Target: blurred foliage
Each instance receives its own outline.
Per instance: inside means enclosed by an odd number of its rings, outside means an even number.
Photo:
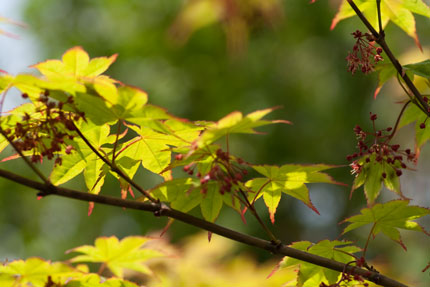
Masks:
[[[292,121],[294,126],[277,126],[266,128],[267,136],[232,136],[230,146],[234,153],[255,164],[315,163],[346,164],[345,155],[354,150],[355,140],[352,128],[358,123],[371,126],[367,113],[383,110],[387,121],[381,124],[392,125],[393,116],[399,108],[392,105],[393,99],[384,95],[379,95],[377,104],[372,104],[372,95],[377,85],[375,75],[365,77],[358,75],[353,77],[347,72],[345,58],[354,41],[349,35],[361,25],[357,20],[350,20],[330,31],[330,24],[339,1],[318,1],[311,5],[306,1],[174,0],[66,0],[32,0],[27,2],[25,18],[30,30],[39,40],[44,51],[39,59],[58,58],[64,50],[79,44],[94,57],[119,53],[119,58],[109,71],[113,77],[146,90],[152,103],[165,107],[174,114],[194,120],[215,120],[236,109],[245,112],[275,106],[283,106],[273,117]],[[34,194],[23,195],[18,193],[0,193],[3,211],[0,215],[2,240],[1,257],[24,257],[30,255],[39,255],[56,259],[62,250],[93,241],[95,236],[115,234],[120,237],[162,228],[166,221],[140,212],[118,210],[98,205],[90,217],[86,217],[87,205],[50,197],[36,203]],[[346,202],[349,188],[315,185],[310,187],[313,202],[322,215],[318,217],[296,200],[281,200],[274,229],[278,237],[287,242],[303,239],[314,241],[324,238],[337,238],[341,228],[332,223],[338,222],[365,200],[357,192],[352,202]],[[244,227],[235,214],[224,213],[218,218],[219,223],[250,234],[264,236],[251,218]],[[396,53],[405,49],[414,42],[399,34],[390,24],[387,31]],[[195,230],[181,223],[174,223],[170,229],[174,241]],[[333,171],[336,180],[350,184],[352,180],[347,167]],[[146,187],[156,180],[145,173],[138,181]],[[5,190],[26,189],[8,182],[1,182]],[[107,179],[108,193],[120,188]],[[73,183],[72,187],[84,189],[83,178]],[[417,20],[418,30],[423,32],[428,24]],[[430,37],[420,36],[422,46],[429,44]],[[29,174],[22,166],[15,168]],[[21,163],[7,163],[10,167]],[[270,215],[263,213],[267,221]]]
[[[164,244],[162,250],[171,249],[172,258],[157,261],[154,265],[156,276],[149,278],[148,287],[191,286],[250,286],[248,287],[259,286],[265,287],[274,286],[281,286],[288,283],[288,286],[294,286],[297,277],[294,267],[281,270],[274,275],[267,279],[276,264],[274,261],[263,264],[259,264],[252,256],[241,254],[234,254],[237,248],[237,244],[230,240],[214,235],[210,243],[207,240],[207,234],[201,233],[185,240],[185,244],[180,249]],[[199,269],[196,271],[197,265]]]

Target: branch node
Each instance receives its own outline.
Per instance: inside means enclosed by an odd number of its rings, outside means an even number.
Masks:
[[[271,252],[275,254],[279,252],[283,246],[283,245],[281,241],[276,239],[277,240],[272,240],[270,241],[271,245]]]
[[[158,202],[156,204],[158,205],[158,209],[157,209],[153,212],[154,216],[159,217],[164,216],[166,212],[166,211],[170,210],[169,205],[168,207],[165,203],[161,202],[158,199]]]

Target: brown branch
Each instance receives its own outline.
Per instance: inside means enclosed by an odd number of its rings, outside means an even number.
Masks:
[[[8,171],[0,169],[0,176],[33,189],[39,190],[42,195],[55,195],[79,200],[89,202],[93,202],[108,205],[151,212],[158,216],[164,216],[172,218],[230,239],[242,243],[269,251],[274,254],[279,254],[314,264],[323,267],[340,272],[346,271],[354,275],[358,275],[381,286],[392,287],[407,287],[407,286],[390,278],[375,272],[342,263],[326,258],[280,244],[273,244],[272,242],[241,233],[204,220],[171,208],[163,203],[155,202],[146,202],[134,201],[108,196],[82,192],[66,188],[59,187],[34,181]]]
[[[416,87],[411,80],[407,75],[403,69],[402,65],[400,63],[394,55],[389,47],[386,42],[384,32],[378,33],[372,25],[363,14],[352,0],[347,0],[350,5],[360,19],[363,23],[369,30],[375,39],[375,41],[379,44],[386,54],[397,71],[420,104],[424,109],[425,114],[430,117],[430,112],[428,104],[424,100],[422,96]]]

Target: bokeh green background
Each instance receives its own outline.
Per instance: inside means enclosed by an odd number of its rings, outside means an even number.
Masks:
[[[394,83],[386,87],[375,101],[372,96],[377,84],[376,74],[365,76],[359,73],[353,76],[347,72],[345,57],[354,44],[351,32],[364,27],[357,19],[347,20],[331,31],[330,25],[339,1],[319,1],[311,5],[306,1],[266,1],[276,6],[276,12],[268,18],[256,13],[246,18],[248,29],[247,40],[242,41],[240,49],[232,50],[225,21],[217,21],[191,33],[186,42],[174,37],[177,26],[173,26],[185,3],[180,0],[32,0],[22,1],[22,20],[28,25],[27,29],[11,28],[25,39],[9,43],[0,58],[8,57],[7,51],[29,38],[33,46],[35,62],[29,62],[27,66],[48,58],[59,58],[66,49],[78,45],[83,47],[93,57],[120,54],[108,74],[122,82],[140,87],[147,91],[151,103],[165,107],[173,114],[194,120],[216,120],[236,109],[245,113],[268,107],[283,106],[270,117],[292,121],[295,125],[279,125],[263,128],[265,135],[235,136],[231,138],[231,151],[254,163],[282,164],[287,163],[320,163],[347,165],[345,156],[355,151],[355,141],[352,129],[356,124],[369,128],[369,111],[378,113],[380,128],[392,125],[400,107],[394,103],[402,97]],[[63,251],[81,244],[89,244],[99,235],[114,235],[121,237],[132,234],[145,234],[161,230],[167,221],[148,214],[97,205],[91,217],[87,217],[87,204],[53,197],[37,201],[34,192],[1,179],[0,184],[0,259],[36,256],[57,260],[67,258]],[[285,197],[281,201],[272,230],[285,242],[304,240],[317,241],[325,238],[337,239],[342,229],[337,222],[357,212],[365,203],[361,189],[348,201],[350,187],[311,185],[311,199],[322,215],[317,215],[298,201]],[[379,237],[369,251],[371,257],[383,264],[395,259],[388,269],[407,278],[411,273],[418,274],[430,257],[429,241],[421,235],[405,234],[405,242],[410,248],[407,254],[397,244]],[[430,207],[429,183],[425,181],[427,148],[424,148],[419,171],[402,177],[403,190],[407,196],[419,196],[415,203]],[[249,218],[247,225],[243,225],[238,215],[224,208],[216,223],[251,234],[265,237],[254,219]],[[390,24],[387,29],[388,40],[396,53],[402,54],[412,49],[413,53],[420,53],[409,38],[397,28]],[[179,242],[187,235],[199,230],[176,221],[167,233],[173,242]],[[418,18],[418,28],[425,55],[430,41],[430,25],[428,19]],[[353,179],[347,166],[330,171],[335,178],[350,185]],[[26,175],[33,176],[20,160],[0,164]],[[147,188],[159,179],[141,172],[138,180]],[[406,129],[397,139],[403,144],[413,146],[412,134]],[[119,188],[112,179],[102,193],[119,195]],[[359,238],[358,244],[363,244],[368,232],[365,228],[359,232],[344,238]],[[271,255],[242,246],[243,251],[252,252],[263,261]],[[83,191],[85,187],[81,177],[70,185]],[[261,1],[236,1],[246,8]],[[269,216],[263,206],[258,206],[267,222]],[[384,201],[392,197],[384,190]],[[404,260],[409,260],[410,266],[403,266]],[[428,276],[418,280],[427,280]]]

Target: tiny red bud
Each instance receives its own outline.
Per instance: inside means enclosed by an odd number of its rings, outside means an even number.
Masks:
[[[402,174],[402,171],[397,169],[396,171],[396,175],[399,176],[403,175]]]
[[[371,112],[370,116],[370,120],[375,121],[377,119],[377,115],[376,114],[372,114]]]
[[[21,98],[27,99],[29,97],[27,93],[23,93],[21,96],[23,97]]]
[[[426,127],[425,123],[421,123],[419,127],[421,128],[419,129],[424,129]]]
[[[394,144],[396,145],[392,145],[391,148],[393,151],[397,151],[399,149],[400,145],[398,144]]]
[[[384,179],[387,177],[387,174],[384,172],[383,171],[382,176]]]
[[[177,154],[175,157],[176,160],[182,160],[183,158],[183,154]]]

